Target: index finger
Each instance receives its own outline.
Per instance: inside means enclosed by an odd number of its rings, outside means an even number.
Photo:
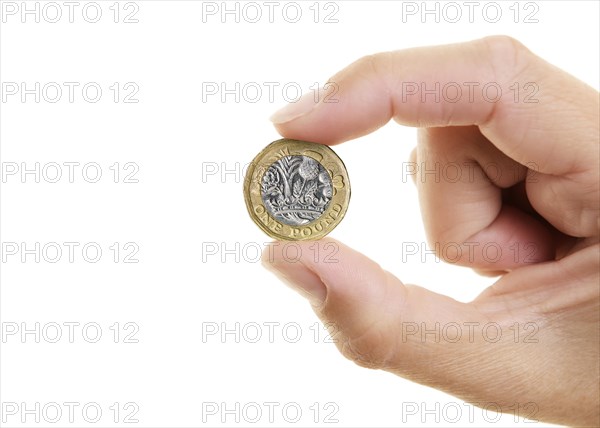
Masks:
[[[335,144],[373,132],[393,118],[401,124],[424,127],[477,125],[485,136],[504,153],[521,164],[534,163],[539,172],[560,175],[597,168],[598,148],[598,93],[587,85],[536,56],[514,39],[503,36],[495,36],[469,42],[444,46],[426,47],[381,53],[361,58],[329,79],[329,96],[319,96],[317,104],[313,100],[315,94],[307,94],[305,98],[280,110],[271,118],[279,132],[287,137],[329,144]]]

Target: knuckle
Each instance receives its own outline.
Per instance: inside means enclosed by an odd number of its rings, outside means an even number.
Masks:
[[[496,35],[494,36],[490,36],[483,39],[492,58],[497,58],[495,59],[506,61],[507,58],[513,58],[518,55],[529,52],[529,50],[518,40],[510,36],[504,35]]]
[[[340,351],[344,357],[352,361],[359,366],[371,369],[385,369],[390,367],[390,362],[393,355],[393,351],[389,344],[389,338],[385,337],[384,332],[379,329],[370,329],[365,333],[356,338],[344,337],[339,346]]]
[[[393,54],[390,52],[381,52],[378,53],[366,55],[360,58],[356,63],[358,69],[365,73],[369,73],[375,75],[384,75],[390,67],[393,61]]]
[[[496,35],[487,37],[482,39],[485,45],[485,49],[487,50],[490,63],[495,75],[501,79],[507,81],[520,73],[528,64],[531,53],[521,42],[514,38],[506,35]]]

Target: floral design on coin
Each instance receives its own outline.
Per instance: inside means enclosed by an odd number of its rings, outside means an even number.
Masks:
[[[249,165],[244,180],[244,199],[251,219],[261,230],[274,239],[289,241],[301,241],[321,239],[333,230],[343,219],[347,211],[351,193],[349,178],[343,162],[330,147],[322,144],[290,139],[281,139],[271,143],[258,153]]]
[[[263,176],[261,184],[261,196],[266,208],[274,218],[290,226],[298,226],[307,224],[319,218],[328,207],[333,193],[331,177],[322,165],[313,158],[306,156],[285,156],[271,164]]]

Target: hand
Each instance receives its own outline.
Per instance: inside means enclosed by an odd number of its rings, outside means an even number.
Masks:
[[[331,78],[338,88],[337,103],[313,103],[313,94],[277,112],[272,118],[278,131],[285,137],[332,145],[368,134],[393,118],[400,124],[419,127],[419,140],[412,159],[419,165],[454,163],[464,169],[458,182],[415,177],[430,247],[443,248],[449,242],[464,250],[451,255],[446,251],[437,254],[464,266],[501,277],[472,302],[462,303],[419,287],[406,285],[363,255],[339,243],[338,264],[314,261],[314,242],[298,243],[302,248],[300,263],[286,263],[279,244],[263,254],[263,263],[307,298],[322,321],[336,325],[337,344],[342,354],[362,366],[385,370],[449,393],[474,404],[496,403],[504,412],[513,413],[516,405],[535,404],[534,418],[552,423],[599,426],[599,229],[600,169],[598,92],[534,55],[518,42],[507,37],[492,37],[467,43],[382,53],[362,58]],[[481,334],[470,335],[465,326],[457,343],[415,333],[415,326],[433,329],[437,322],[440,326],[497,323],[504,333],[498,342],[483,340]],[[436,103],[431,95],[421,102],[420,94],[409,96],[404,82],[422,82],[429,88],[457,81],[464,91],[456,103],[448,101],[455,92]],[[509,87],[516,82],[537,84],[537,103],[516,102]],[[539,328],[534,343],[515,342],[511,326]],[[483,97],[481,87],[490,81],[499,84],[504,95],[497,103]],[[501,247],[503,256],[492,262],[479,251],[488,242]],[[516,259],[510,245],[533,248]],[[470,100],[463,82],[478,82]],[[497,164],[503,174],[491,174],[486,165]],[[326,246],[332,239],[322,239],[317,245]]]

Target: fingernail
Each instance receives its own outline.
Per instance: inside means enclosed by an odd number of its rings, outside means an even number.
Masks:
[[[296,119],[307,114],[316,108],[324,95],[325,91],[322,87],[316,92],[311,91],[305,94],[296,101],[288,104],[273,114],[269,119],[275,124],[282,124]]]
[[[327,294],[327,290],[325,285],[317,275],[300,262],[293,263],[277,262],[263,262],[264,266],[278,277],[287,285],[309,300],[313,306],[321,306],[325,300]]]

